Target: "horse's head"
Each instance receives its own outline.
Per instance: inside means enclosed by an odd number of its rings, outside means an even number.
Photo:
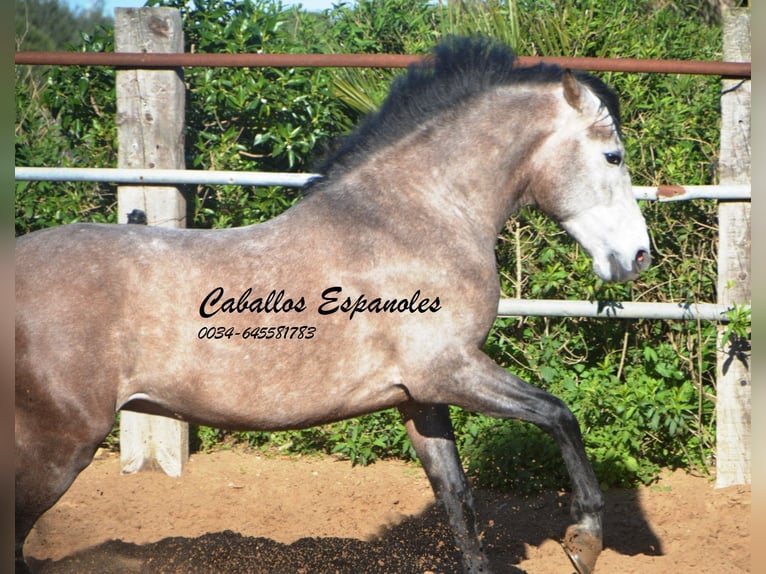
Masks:
[[[536,152],[533,160],[541,179],[533,184],[536,204],[560,224],[592,256],[594,273],[606,281],[627,281],[635,278],[651,264],[649,239],[645,222],[632,191],[631,181],[624,160],[624,151],[619,132],[619,110],[616,97],[596,78],[584,75],[576,76],[566,70],[556,88],[558,112],[555,131]]]

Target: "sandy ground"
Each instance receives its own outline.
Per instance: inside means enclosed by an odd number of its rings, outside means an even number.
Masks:
[[[329,458],[279,458],[236,450],[192,455],[183,477],[175,479],[152,471],[120,476],[118,456],[104,452],[82,473],[68,493],[38,522],[25,547],[33,572],[46,574],[219,573],[368,573],[415,574],[459,572],[459,562],[444,515],[436,507],[426,478],[419,466],[396,462],[379,462],[368,467],[352,467],[350,463]],[[607,491],[606,548],[597,566],[598,574],[730,574],[751,572],[751,487],[716,489],[710,480],[677,472],[665,474],[657,484],[635,490]],[[498,574],[568,574],[574,571],[559,544],[568,523],[568,494],[550,491],[531,498],[477,489],[477,512],[494,572]]]

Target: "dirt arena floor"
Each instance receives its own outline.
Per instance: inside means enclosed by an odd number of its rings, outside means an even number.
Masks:
[[[151,471],[121,477],[117,455],[102,453],[81,475],[67,494],[39,521],[25,548],[33,573],[47,574],[214,573],[325,574],[411,574],[459,573],[459,563],[443,513],[434,507],[431,490],[420,467],[398,462],[379,462],[368,467],[352,467],[349,462],[325,458],[279,458],[235,450],[193,455],[179,480]],[[607,492],[606,547],[595,570],[599,574],[729,574],[751,572],[751,487],[716,489],[709,479],[676,472],[665,474],[657,484],[635,490],[614,489]],[[574,571],[558,543],[568,523],[568,494],[550,491],[531,498],[477,489],[477,512],[495,574],[569,574]]]

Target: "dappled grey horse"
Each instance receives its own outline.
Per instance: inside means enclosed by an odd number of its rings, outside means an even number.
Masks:
[[[35,232],[18,240],[16,248],[16,392],[15,399],[17,572],[25,571],[22,544],[38,517],[55,503],[90,460],[121,409],[148,412],[227,429],[298,429],[392,407],[399,409],[415,449],[452,526],[466,572],[488,572],[490,568],[477,532],[471,493],[457,454],[447,404],[495,417],[520,419],[537,425],[558,441],[573,487],[572,524],[565,533],[563,546],[580,574],[592,572],[602,545],[602,494],[584,450],[577,421],[563,402],[497,366],[481,349],[495,318],[500,291],[493,246],[509,215],[531,203],[555,219],[592,256],[594,273],[606,281],[630,281],[649,265],[649,240],[623,158],[617,97],[597,78],[552,66],[516,67],[510,50],[483,40],[452,39],[396,80],[386,101],[332,156],[301,202],[267,223],[226,230],[184,230],[131,225],[76,224]]]

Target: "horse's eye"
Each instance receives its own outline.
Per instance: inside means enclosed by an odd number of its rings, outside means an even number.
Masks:
[[[613,152],[609,152],[604,154],[607,162],[612,165],[620,165],[622,162],[622,154]]]

